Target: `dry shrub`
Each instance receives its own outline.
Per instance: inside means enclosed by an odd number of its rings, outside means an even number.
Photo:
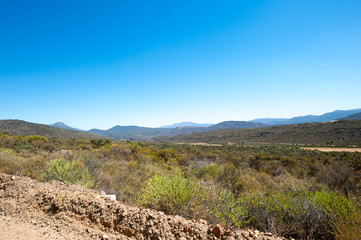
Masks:
[[[39,180],[42,178],[42,174],[45,168],[46,157],[29,152],[25,151],[19,154],[14,151],[10,149],[0,149],[0,172],[4,172],[4,173],[22,176],[27,176]]]
[[[283,171],[280,175],[273,177],[270,175],[263,172],[256,171],[251,169],[242,170],[242,174],[240,179],[242,182],[242,189],[243,193],[252,193],[256,192],[269,193],[297,192],[308,189],[308,185],[307,181],[302,180],[295,177],[290,174],[286,171]]]
[[[333,232],[334,235],[336,240],[359,240],[361,236],[361,211],[360,207],[355,204],[348,203],[349,212],[348,216],[341,216],[333,215],[334,217],[332,224]]]

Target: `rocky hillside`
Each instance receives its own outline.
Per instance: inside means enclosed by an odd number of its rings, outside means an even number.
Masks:
[[[260,240],[285,239],[275,236],[271,233],[262,233],[256,230],[238,230],[224,229],[219,225],[211,226],[203,219],[193,220],[185,219],[178,216],[171,216],[155,210],[126,206],[96,191],[58,182],[38,182],[29,178],[12,176],[0,173],[0,239],[6,240],[15,239],[114,239],[224,239],[233,240],[237,239]]]
[[[89,139],[104,138],[100,136],[93,133],[78,131],[59,128],[46,125],[33,123],[20,120],[0,120],[0,132],[6,132],[10,133],[14,135],[22,135],[26,136],[33,135],[41,135],[49,138],[52,137],[64,138],[68,139],[71,138],[80,138]]]

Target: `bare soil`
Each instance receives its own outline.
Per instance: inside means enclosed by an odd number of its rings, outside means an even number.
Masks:
[[[227,239],[231,240],[242,239],[252,240],[257,239],[266,240],[285,239],[275,236],[271,233],[262,233],[256,230],[245,229],[241,230],[222,229],[219,225],[215,226],[208,225],[206,221],[201,219],[196,220],[187,219],[177,216],[166,215],[162,212],[144,208],[127,206],[106,197],[96,191],[58,182],[39,182],[26,177],[17,177],[0,173],[0,239],[7,240],[20,239],[24,240],[47,239],[57,239],[61,240],[76,239],[80,240],[89,239],[177,239],[185,240],[190,239]]]
[[[302,147],[302,149],[311,150],[316,150],[326,152],[361,152],[361,148],[338,148],[322,147]]]

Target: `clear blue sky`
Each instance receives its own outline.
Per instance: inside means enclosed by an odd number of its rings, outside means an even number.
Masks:
[[[156,127],[162,125],[185,121],[215,123],[227,120],[249,120],[262,117],[290,117],[309,114],[320,114],[338,109],[361,108],[361,0],[336,0],[255,0],[215,1],[211,0],[187,1],[140,1],[134,0],[88,1],[23,1],[0,1],[0,119],[19,119],[40,123],[52,123],[61,121],[71,126],[84,129],[95,128],[107,129],[115,125],[135,125]]]

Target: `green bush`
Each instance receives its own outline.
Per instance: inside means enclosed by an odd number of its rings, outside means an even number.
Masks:
[[[46,170],[46,174],[45,178],[48,180],[55,180],[78,185],[86,187],[93,187],[93,181],[90,175],[87,170],[81,162],[75,161],[70,161],[62,159],[54,159],[47,163]]]
[[[217,191],[217,198],[215,202],[211,206],[208,210],[211,214],[215,215],[218,218],[224,220],[227,226],[234,225],[237,227],[241,227],[252,219],[249,214],[247,207],[243,198],[237,199],[235,195],[230,191],[218,188]]]
[[[287,193],[272,195],[254,194],[246,198],[247,208],[250,215],[254,217],[250,223],[252,226],[262,231],[269,231],[283,236],[292,237],[299,239],[332,239],[330,232],[329,224],[330,218],[324,209],[314,200],[313,195],[306,192],[307,193]]]
[[[323,207],[331,219],[330,224],[333,233],[336,239],[344,239],[353,240],[360,239],[361,233],[361,208],[359,204],[354,200],[350,200],[345,197],[332,192],[320,191],[322,192],[316,192],[313,196],[315,200]]]
[[[321,191],[313,193],[308,192],[294,193],[283,193],[271,195],[256,193],[238,198],[230,192],[225,190],[220,190],[216,201],[209,210],[213,214],[217,217],[225,221],[227,225],[234,225],[238,227],[246,226],[255,228],[262,231],[268,232],[272,232],[278,235],[300,239],[358,239],[361,234],[360,226],[361,222],[361,208],[357,203],[333,192]]]
[[[212,163],[207,166],[201,167],[202,168],[191,170],[190,174],[195,176],[200,179],[207,181],[213,181],[225,188],[230,189],[233,193],[237,193],[241,191],[243,187],[243,184],[241,180],[241,174],[240,170],[236,168],[233,164],[218,164]]]
[[[138,201],[144,206],[161,210],[173,214],[191,215],[194,210],[207,198],[207,190],[197,181],[185,178],[181,168],[175,168],[175,175],[167,176],[155,175],[148,180],[139,195]]]

